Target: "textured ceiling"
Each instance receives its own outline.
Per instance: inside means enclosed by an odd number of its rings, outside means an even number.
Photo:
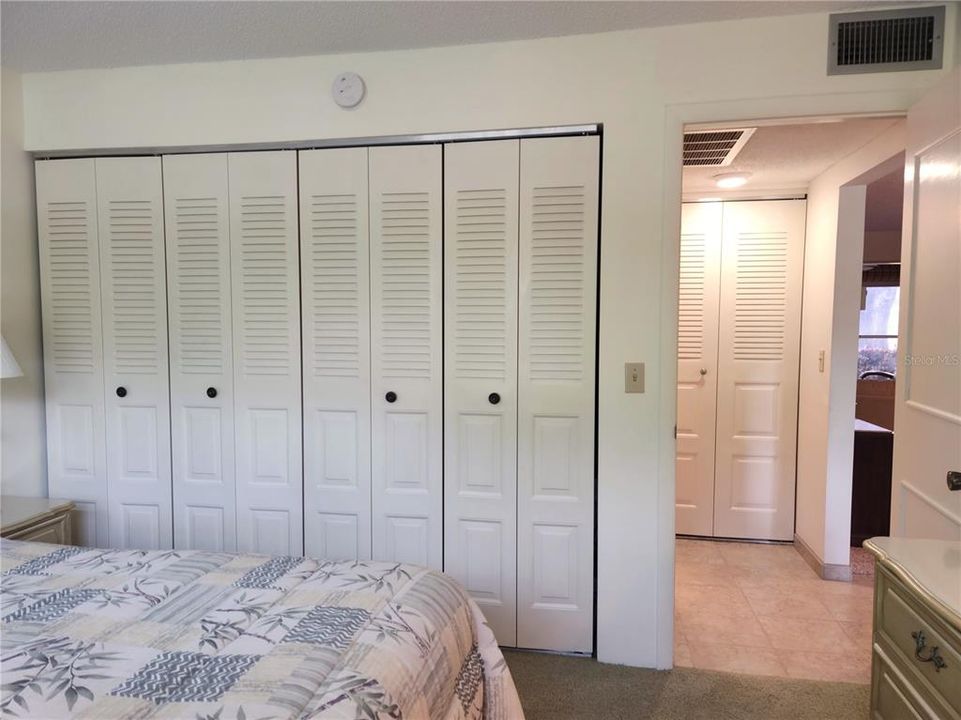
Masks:
[[[430,47],[581,34],[624,29],[815,12],[881,5],[891,3],[806,1],[688,2],[479,2],[468,0],[457,2],[237,2],[228,0],[211,2],[1,2],[0,11],[2,64],[24,72],[278,57]]]
[[[848,119],[837,122],[820,122],[759,127],[728,167],[686,167],[683,172],[683,189],[685,196],[720,196],[713,175],[726,172],[750,172],[751,176],[740,192],[745,193],[769,191],[804,190],[811,180],[876,137],[894,124],[903,121],[897,118],[872,118],[868,119]]]

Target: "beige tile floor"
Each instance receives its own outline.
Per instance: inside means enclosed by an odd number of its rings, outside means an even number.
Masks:
[[[850,583],[824,581],[818,578],[792,546],[704,541],[678,538],[676,556],[675,639],[675,665],[749,674],[847,682],[870,683],[872,603],[872,578],[860,577]]]

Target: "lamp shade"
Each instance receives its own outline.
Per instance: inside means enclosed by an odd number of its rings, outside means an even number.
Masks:
[[[5,339],[0,336],[0,366],[0,377],[6,378],[21,377],[23,373],[18,363],[8,345]]]

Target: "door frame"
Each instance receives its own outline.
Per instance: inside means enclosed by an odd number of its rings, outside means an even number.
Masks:
[[[660,260],[661,290],[660,304],[661,312],[659,334],[661,376],[659,384],[658,413],[663,423],[658,436],[658,509],[657,550],[656,665],[659,670],[673,668],[674,620],[675,502],[675,441],[678,322],[678,296],[681,204],[682,200],[683,134],[685,126],[700,123],[744,123],[745,119],[756,118],[750,122],[797,120],[804,121],[826,116],[860,117],[903,116],[922,93],[918,91],[909,96],[903,92],[891,91],[850,94],[826,94],[697,103],[668,104],[665,111],[661,256]]]

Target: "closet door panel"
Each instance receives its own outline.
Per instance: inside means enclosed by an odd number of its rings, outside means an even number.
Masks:
[[[516,645],[517,365],[517,259],[519,140],[445,145],[445,399],[445,571],[455,577],[479,604],[501,645]]]
[[[36,161],[37,214],[39,234],[49,495],[74,500],[78,506],[72,522],[77,544],[104,547],[109,546],[101,298],[95,162],[91,159]]]
[[[235,455],[238,551],[293,555],[303,554],[302,424],[300,323],[296,152],[267,152],[229,153],[228,159],[234,391]]]
[[[172,547],[172,513],[165,245],[161,159],[153,157],[96,158],[98,214],[101,265],[108,485],[111,546],[123,548],[153,549]]]
[[[592,651],[593,614],[595,364],[599,148],[597,136],[521,140],[520,183],[520,277],[518,408],[518,591],[517,644],[522,647],[581,652]]]
[[[441,147],[436,145],[370,148],[369,153],[370,247],[371,291],[372,489],[373,555],[374,559],[416,562],[439,570],[442,565],[442,306]]]
[[[370,338],[368,196],[368,150],[364,148],[306,151],[299,153],[304,407],[305,542],[307,554],[334,560],[369,559],[371,554],[370,433]]]
[[[722,202],[686,203],[682,207],[679,293],[678,344],[676,494],[676,533],[709,536],[713,535],[715,458],[715,434],[719,300],[721,270]]]
[[[228,210],[228,159],[226,154],[193,154],[163,157],[164,197],[167,238],[167,257],[174,517],[174,544],[175,548],[217,551],[236,551],[236,509],[235,496],[229,221]]]
[[[782,201],[732,202],[724,204],[720,321],[715,498],[715,536],[778,540],[793,540],[794,518],[801,290],[805,219],[805,200],[788,200]]]

